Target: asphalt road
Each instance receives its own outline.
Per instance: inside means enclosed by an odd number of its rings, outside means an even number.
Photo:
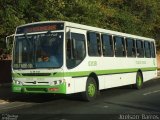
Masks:
[[[130,88],[130,86],[121,87],[103,90],[95,101],[91,102],[86,102],[81,100],[78,95],[72,96],[74,95],[65,96],[48,94],[50,95],[40,94],[42,95],[36,94],[31,95],[27,94],[19,95],[21,94],[14,94],[10,92],[9,88],[4,88],[3,92],[7,93],[3,95],[0,95],[0,99],[6,101],[6,103],[0,103],[0,119],[7,120],[4,118],[12,118],[25,120],[37,120],[41,119],[46,120],[50,119],[61,120],[84,119],[83,120],[93,119],[91,120],[103,119],[108,120],[112,119],[116,120],[120,119],[125,120],[131,120],[135,119],[142,120],[140,119],[147,120],[160,120],[160,77],[146,82],[141,90],[137,90]]]

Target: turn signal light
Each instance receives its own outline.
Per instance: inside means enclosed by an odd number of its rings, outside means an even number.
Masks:
[[[58,91],[58,88],[48,88],[49,91]]]

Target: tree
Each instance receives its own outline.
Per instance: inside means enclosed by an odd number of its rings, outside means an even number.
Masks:
[[[1,19],[0,24],[0,36],[3,36],[3,40],[6,36],[14,33],[16,27],[22,24],[33,22],[51,20],[63,20],[68,21],[99,27],[128,33],[143,36],[155,38],[157,41],[158,47],[160,49],[160,42],[158,42],[160,39],[160,0],[86,0],[76,0],[72,1],[66,0],[37,0],[39,1],[31,0],[0,0],[0,15]]]

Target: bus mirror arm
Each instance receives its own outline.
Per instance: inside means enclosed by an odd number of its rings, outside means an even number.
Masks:
[[[9,46],[9,39],[10,37],[14,37],[15,34],[11,34],[13,35],[10,35],[6,37],[6,42],[5,40],[6,44],[6,48],[10,47]]]

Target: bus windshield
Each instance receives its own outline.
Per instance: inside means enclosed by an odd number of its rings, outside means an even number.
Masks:
[[[49,32],[48,33],[34,34],[25,34],[20,36],[16,36],[15,39],[15,44],[13,58],[13,68],[16,69],[23,69],[48,68],[58,68],[62,66],[63,62],[63,39],[64,33],[62,32],[52,32],[54,33]]]

